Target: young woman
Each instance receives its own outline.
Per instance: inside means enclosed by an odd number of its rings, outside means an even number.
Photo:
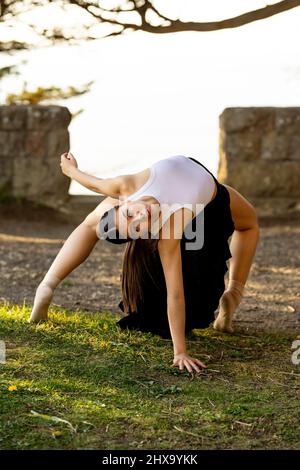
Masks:
[[[194,328],[206,328],[212,323],[216,330],[233,333],[233,315],[242,298],[245,284],[248,277],[259,237],[259,227],[255,209],[240,193],[230,186],[221,184],[207,168],[192,157],[174,156],[158,161],[148,168],[135,174],[121,175],[114,178],[100,179],[81,172],[72,154],[62,154],[61,167],[63,173],[89,189],[107,196],[69,236],[37,289],[29,322],[45,321],[54,290],[62,280],[88,257],[99,238],[114,243],[126,243],[123,260],[122,279],[122,299],[118,306],[127,315],[117,322],[120,327],[154,333],[164,338],[172,338],[174,357],[173,365],[192,372],[206,366],[200,360],[189,355],[186,348],[185,335]],[[228,269],[226,262],[230,258],[228,284],[225,291],[224,277]],[[214,314],[219,304],[219,310],[216,320]],[[230,250],[227,241],[231,235]]]

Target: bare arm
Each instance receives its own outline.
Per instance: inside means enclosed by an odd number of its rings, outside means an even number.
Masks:
[[[123,194],[123,190],[124,180],[121,175],[113,178],[108,178],[104,179],[92,176],[84,172],[79,170],[77,164],[76,160],[71,153],[66,153],[61,156],[61,168],[63,173],[67,176],[94,192],[117,198],[119,196]]]
[[[117,197],[122,194],[122,180],[120,176],[112,178],[108,178],[104,179],[92,176],[82,171],[77,168],[73,168],[70,172],[69,177],[89,189],[95,192],[107,195],[113,197]]]
[[[185,304],[184,287],[182,270],[181,247],[181,239],[174,237],[174,213],[170,218],[170,238],[160,239],[158,243],[158,251],[161,260],[166,282],[167,292],[167,312],[171,335],[173,343],[174,359],[173,365],[178,365],[182,371],[184,365],[191,373],[193,369],[199,371],[198,366],[206,367],[202,362],[197,359],[189,357],[186,350],[185,333],[185,323],[186,319]]]
[[[185,335],[185,303],[183,282],[180,244],[180,240],[160,240],[158,244],[158,249],[165,277],[167,289],[167,312],[173,344],[174,354],[186,352]]]

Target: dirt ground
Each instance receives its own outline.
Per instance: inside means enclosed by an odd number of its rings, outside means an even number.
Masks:
[[[300,330],[300,217],[260,218],[261,235],[254,262],[246,286],[244,298],[236,313],[235,324],[237,330],[259,329],[272,330]],[[20,304],[33,302],[35,289],[68,236],[77,225],[73,222],[67,221],[54,210],[35,207],[22,204],[0,204],[0,303],[8,301]],[[121,313],[118,304],[121,299],[120,281],[123,246],[116,246],[103,242],[99,242],[89,258],[62,283],[56,291],[53,304],[73,310],[78,309],[92,312],[107,311]]]

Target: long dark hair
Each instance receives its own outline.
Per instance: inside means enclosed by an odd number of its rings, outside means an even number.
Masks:
[[[125,250],[123,256],[121,280],[121,286],[124,310],[125,313],[135,312],[139,301],[143,299],[143,287],[146,281],[151,281],[160,289],[153,275],[155,271],[155,256],[158,256],[157,249],[159,239],[155,238],[149,238],[145,239],[139,238],[134,239],[130,238],[120,238],[119,232],[115,225],[117,211],[117,207],[113,207],[104,213],[99,222],[99,238],[104,239],[109,242],[116,244],[121,244],[126,243]]]
[[[122,297],[123,298],[124,312],[127,313],[136,312],[138,303],[143,297],[143,284],[148,274],[152,280],[156,284],[153,274],[153,256],[157,248],[159,239],[145,239],[139,238],[134,240],[129,241],[126,246],[123,257],[121,281]]]

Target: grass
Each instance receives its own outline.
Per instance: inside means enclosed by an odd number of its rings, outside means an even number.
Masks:
[[[212,329],[196,330],[187,340],[190,354],[202,359],[209,368],[195,376],[172,367],[172,343],[157,336],[120,330],[116,324],[116,317],[108,312],[93,315],[78,311],[72,312],[53,307],[50,322],[37,325],[27,324],[30,307],[7,304],[0,307],[0,339],[5,341],[7,350],[7,364],[0,364],[0,449],[7,449],[253,449],[297,449],[300,441],[299,410],[300,367],[291,363],[291,346],[295,338],[292,334],[240,333],[233,335],[219,334]]]

